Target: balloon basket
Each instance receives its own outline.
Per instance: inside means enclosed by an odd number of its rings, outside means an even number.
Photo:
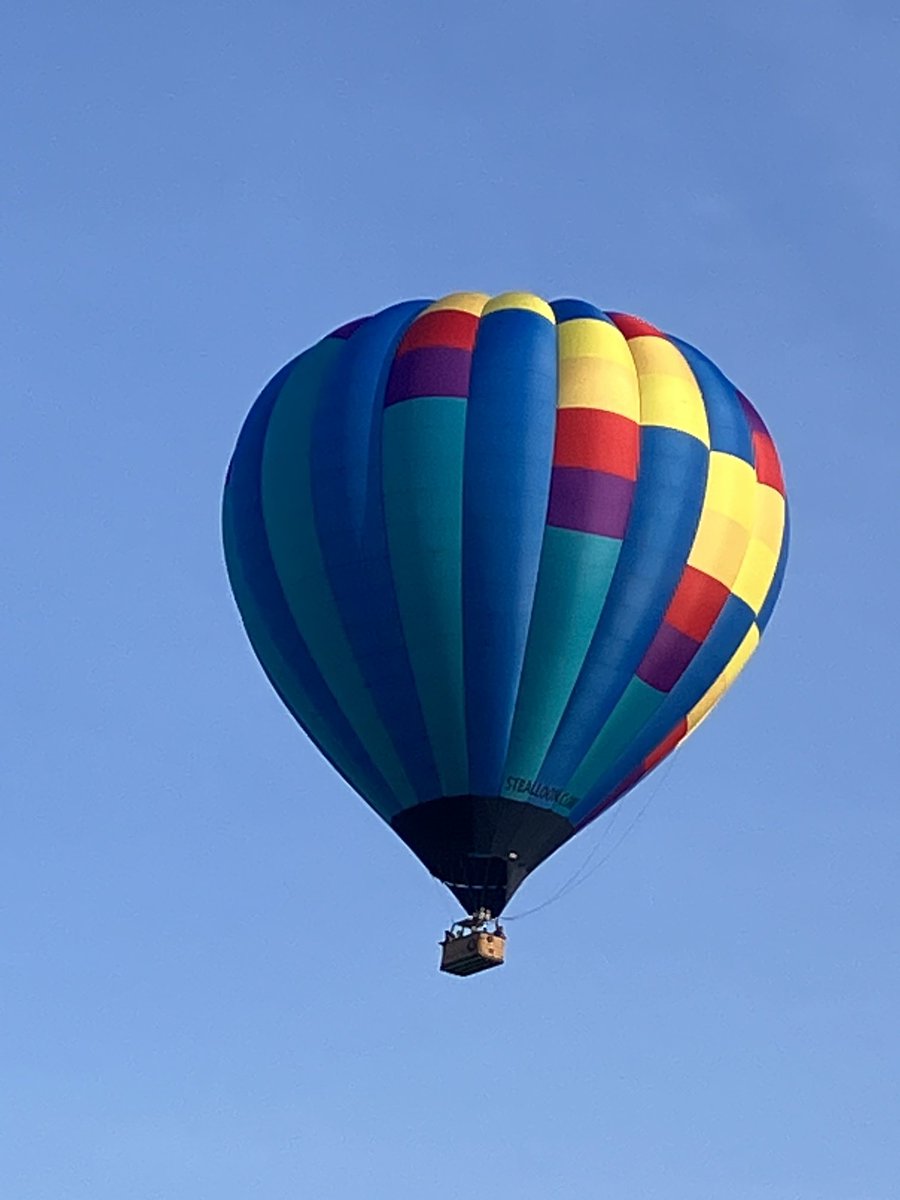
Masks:
[[[505,957],[506,936],[498,921],[494,921],[494,928],[489,930],[490,915],[483,910],[473,916],[456,923],[446,931],[441,945],[442,951],[440,971],[457,976],[468,976],[503,964]]]

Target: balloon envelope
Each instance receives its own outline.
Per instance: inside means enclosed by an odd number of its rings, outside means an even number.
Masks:
[[[529,871],[632,787],[697,727],[746,663],[769,619],[781,585],[787,550],[787,515],[781,468],[771,437],[753,406],[702,353],[641,320],[572,299],[549,303],[529,293],[465,294],[399,304],[342,327],[287,364],[264,389],[244,423],[228,472],[222,510],[229,578],[252,646],[281,700],[331,763],[471,913],[483,906],[497,915]]]

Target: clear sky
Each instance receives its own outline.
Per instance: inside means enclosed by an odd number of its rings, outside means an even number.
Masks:
[[[441,1200],[483,1194],[547,1200],[895,1200],[900,1193],[900,929],[897,710],[898,266],[900,262],[900,21],[888,0],[600,4],[595,0],[239,2],[72,3],[9,5],[2,36],[3,514],[4,607],[0,1195],[9,1200]],[[784,456],[795,537],[784,595],[758,655],[717,713],[673,762],[533,876],[509,911],[541,905],[592,853],[609,860],[564,900],[510,926],[509,966],[470,981],[438,975],[436,940],[456,905],[318,757],[272,694],[246,643],[227,587],[217,529],[221,482],[239,425],[261,385],[287,359],[342,321],[405,297],[517,287],[638,313],[709,352],[764,413]]]

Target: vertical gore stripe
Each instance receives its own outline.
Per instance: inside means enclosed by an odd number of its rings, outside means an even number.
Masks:
[[[466,737],[462,615],[462,540],[463,464],[467,402],[462,398],[432,397],[413,399],[387,407],[384,417],[383,480],[386,523],[395,589],[413,672],[440,780],[441,795],[468,794],[468,761]]]
[[[480,795],[497,795],[500,791],[533,604],[547,509],[555,425],[557,379],[555,325],[542,313],[519,307],[501,307],[483,316],[474,350],[466,430],[463,519],[463,606],[467,728],[471,792]]]
[[[400,304],[373,317],[353,335],[318,408],[313,427],[311,448],[313,501],[317,531],[325,565],[342,621],[362,674],[418,799],[429,799],[439,794],[439,781],[409,659],[395,593],[385,529],[382,484],[382,426],[385,391],[392,357],[408,325],[426,305],[425,301]]]

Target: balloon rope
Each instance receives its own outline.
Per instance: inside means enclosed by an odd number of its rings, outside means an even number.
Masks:
[[[614,854],[643,818],[652,802],[668,779],[675,760],[671,759],[642,806],[634,818],[604,855],[588,869],[592,861],[607,841],[615,822],[611,822],[605,835],[600,838],[581,864],[554,894],[535,907],[503,918],[505,922],[520,920],[537,913],[549,907],[589,880]]]

